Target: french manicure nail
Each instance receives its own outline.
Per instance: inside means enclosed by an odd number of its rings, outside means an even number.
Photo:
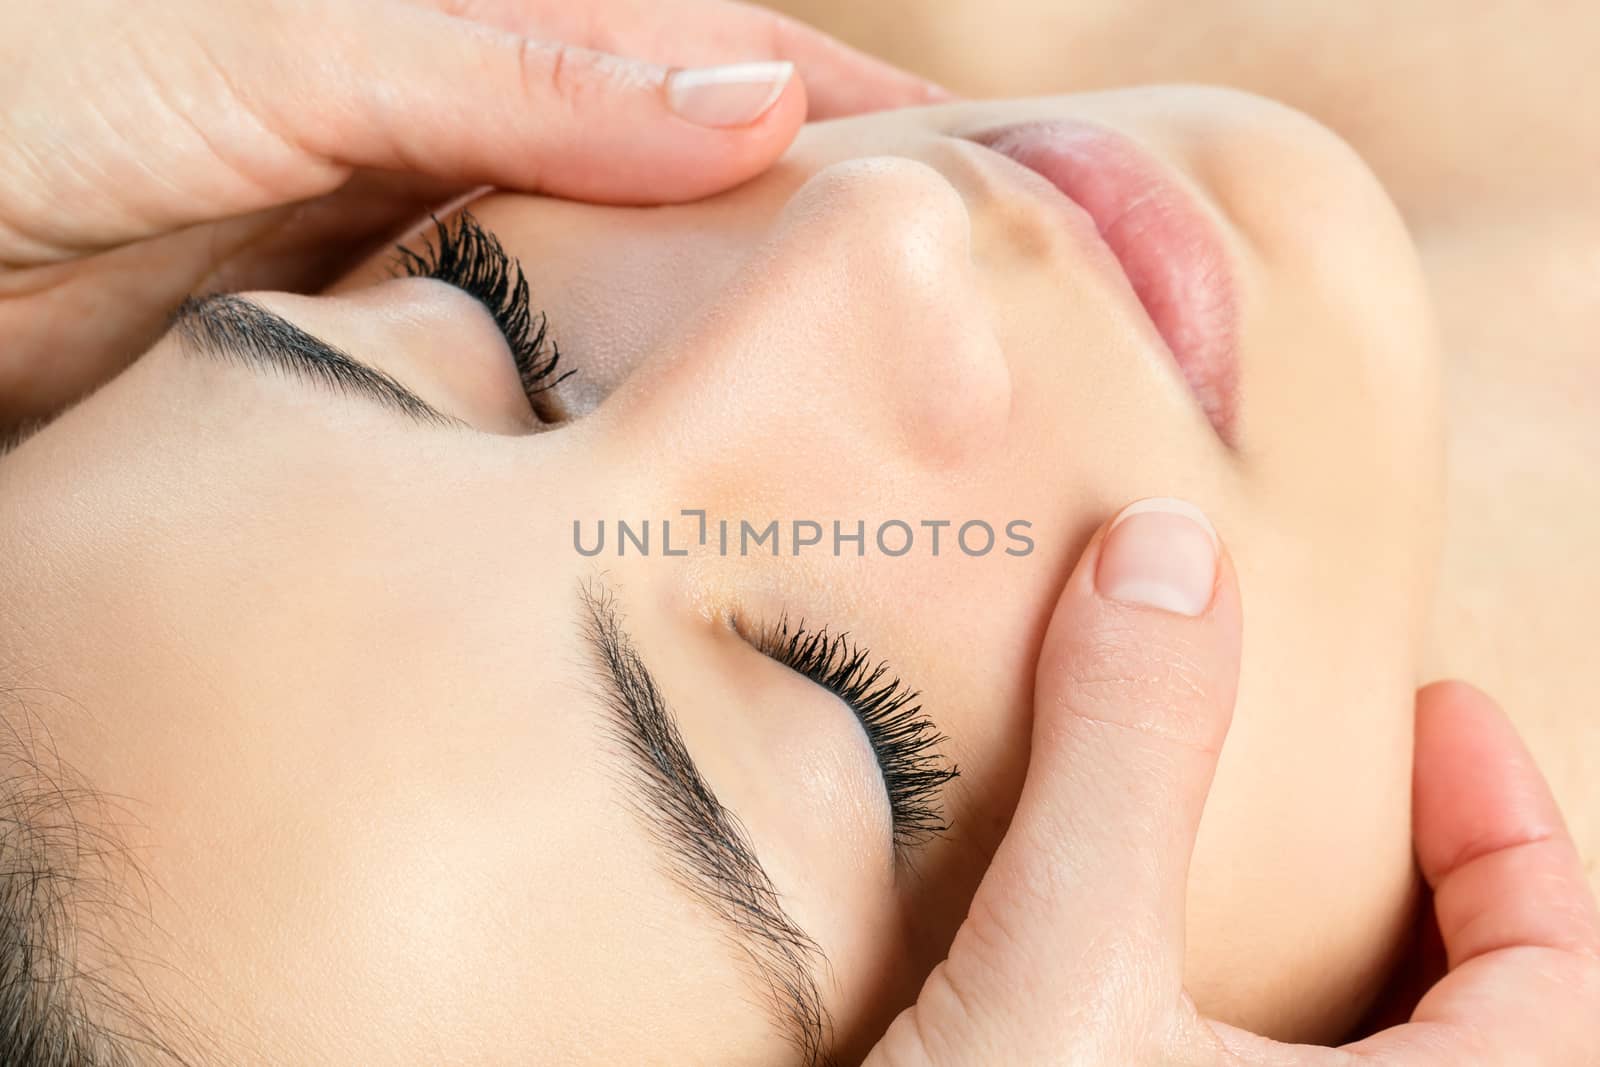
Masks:
[[[720,128],[747,125],[759,120],[777,101],[793,76],[794,63],[786,61],[760,61],[718,66],[674,70],[667,78],[668,105],[682,118],[697,125]]]
[[[1171,498],[1148,498],[1127,506],[1114,521],[1102,545],[1094,581],[1101,596],[1119,602],[1164,610],[1191,617],[1201,615],[1212,601],[1220,542],[1211,524],[1200,509],[1184,501]]]

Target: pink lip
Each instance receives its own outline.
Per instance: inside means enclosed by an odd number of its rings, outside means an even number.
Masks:
[[[1192,195],[1175,181],[1168,169],[1129,139],[1105,128],[1073,120],[1032,122],[990,130],[969,138],[1044,177],[1090,216],[1221,439],[1235,445],[1239,369],[1236,346],[1236,304],[1229,262],[1214,227]]]

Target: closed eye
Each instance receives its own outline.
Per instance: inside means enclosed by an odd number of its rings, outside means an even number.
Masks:
[[[479,301],[488,310],[507,343],[522,388],[536,417],[547,425],[564,421],[548,392],[574,372],[558,372],[561,353],[549,335],[547,314],[532,310],[529,286],[521,262],[506,252],[500,240],[465,209],[449,225],[434,218],[435,231],[431,239],[423,238],[421,252],[402,247],[397,250],[394,271],[399,276],[432,278],[450,285]]]
[[[838,697],[853,711],[872,747],[889,801],[897,859],[905,859],[911,850],[948,829],[942,805],[944,787],[961,773],[939,750],[947,739],[922,709],[919,692],[906,686],[883,661],[874,661],[869,651],[844,633],[832,634],[825,627],[810,631],[803,623],[791,625],[784,615],[776,623],[745,634],[734,619],[732,625],[753,647]]]

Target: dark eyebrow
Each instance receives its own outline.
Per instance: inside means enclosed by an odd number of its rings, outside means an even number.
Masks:
[[[362,396],[422,424],[459,425],[461,421],[442,413],[396,379],[297,327],[294,323],[252,301],[234,294],[220,294],[187,300],[172,315],[172,329],[181,346],[189,353],[238,363],[253,369],[273,370],[340,393]]]
[[[764,1000],[809,1067],[830,1067],[835,1062],[828,1049],[832,1027],[817,984],[816,973],[828,963],[818,944],[784,913],[774,885],[756,855],[743,824],[712,792],[686,748],[675,716],[624,630],[611,593],[585,584],[580,592],[585,613],[583,633],[601,663],[602,697],[611,718],[611,734],[630,758],[630,799],[648,834],[665,849],[669,875],[725,923],[736,948],[750,961],[763,985]]]

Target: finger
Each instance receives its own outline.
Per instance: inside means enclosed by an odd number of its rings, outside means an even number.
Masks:
[[[1143,1062],[1110,1034],[1095,1038],[1094,1020],[1116,1018],[1118,1035],[1171,1030],[1180,1003],[1187,865],[1234,701],[1240,655],[1240,608],[1234,573],[1207,520],[1189,504],[1157,498],[1130,505],[1091,541],[1060,597],[1038,660],[1031,759],[1018,808],[945,962],[931,975],[915,1006],[895,1021],[879,1050],[882,1063],[1053,1063],[1067,1047],[1089,1062]]]
[[[805,118],[805,92],[787,63],[749,63],[717,68],[673,70],[560,43],[543,42],[420,7],[386,4],[379,19],[373,7],[351,4],[319,9],[322,25],[304,27],[304,40],[295,42],[293,77],[271,69],[242,89],[278,136],[319,158],[342,164],[422,173],[442,178],[609,203],[652,203],[691,200],[740,183],[767,168],[785,150]]]
[[[1452,970],[1420,1002],[1410,1021],[1350,1047],[1396,1067],[1420,1067],[1442,1062],[1530,1067],[1600,1062],[1600,921],[1579,857],[1548,787],[1512,726],[1489,698],[1464,683],[1444,681],[1419,692],[1414,783],[1414,828],[1419,864],[1434,893],[1434,907]]]
[[[1450,962],[1450,973],[1423,996],[1409,1020],[1342,1049],[1354,1062],[1413,1067],[1468,1063],[1481,1067],[1537,1067],[1600,1062],[1600,920],[1577,854],[1545,781],[1512,727],[1490,699],[1464,682],[1441,682],[1423,688],[1417,700],[1413,812],[1417,857],[1432,891],[1437,922]],[[1353,1062],[1310,1049],[1277,1045],[1256,1036],[1212,1024],[1225,1046],[1244,1063],[1266,1066]]]
[[[1533,946],[1600,956],[1600,921],[1582,863],[1546,782],[1511,724],[1487,696],[1462,682],[1442,682],[1426,687],[1418,696],[1414,788],[1414,829],[1419,865],[1434,894],[1435,908],[1452,971],[1475,957],[1510,947]]]
[[[666,5],[657,0],[613,0],[584,4],[565,2],[531,3],[526,0],[420,0],[434,8],[523,35],[565,41],[583,47],[672,66],[702,66],[744,59],[786,60],[794,63],[805,84],[813,120],[900,107],[923,105],[953,98],[948,92],[933,83],[859,51],[795,19],[755,5],[724,0],[682,0]]]
[[[1038,667],[1030,784],[1035,786],[1019,846],[1072,840],[1074,851],[1094,857],[1081,871],[1102,897],[1115,897],[1129,914],[1152,916],[1167,925],[1161,943],[1179,945],[1189,855],[1235,700],[1240,644],[1239,604],[1233,574],[1209,521],[1190,504],[1158,498],[1131,505],[1114,518],[1073,576],[1050,624]],[[1019,871],[1028,871],[1040,853],[1019,847],[1011,858]]]

